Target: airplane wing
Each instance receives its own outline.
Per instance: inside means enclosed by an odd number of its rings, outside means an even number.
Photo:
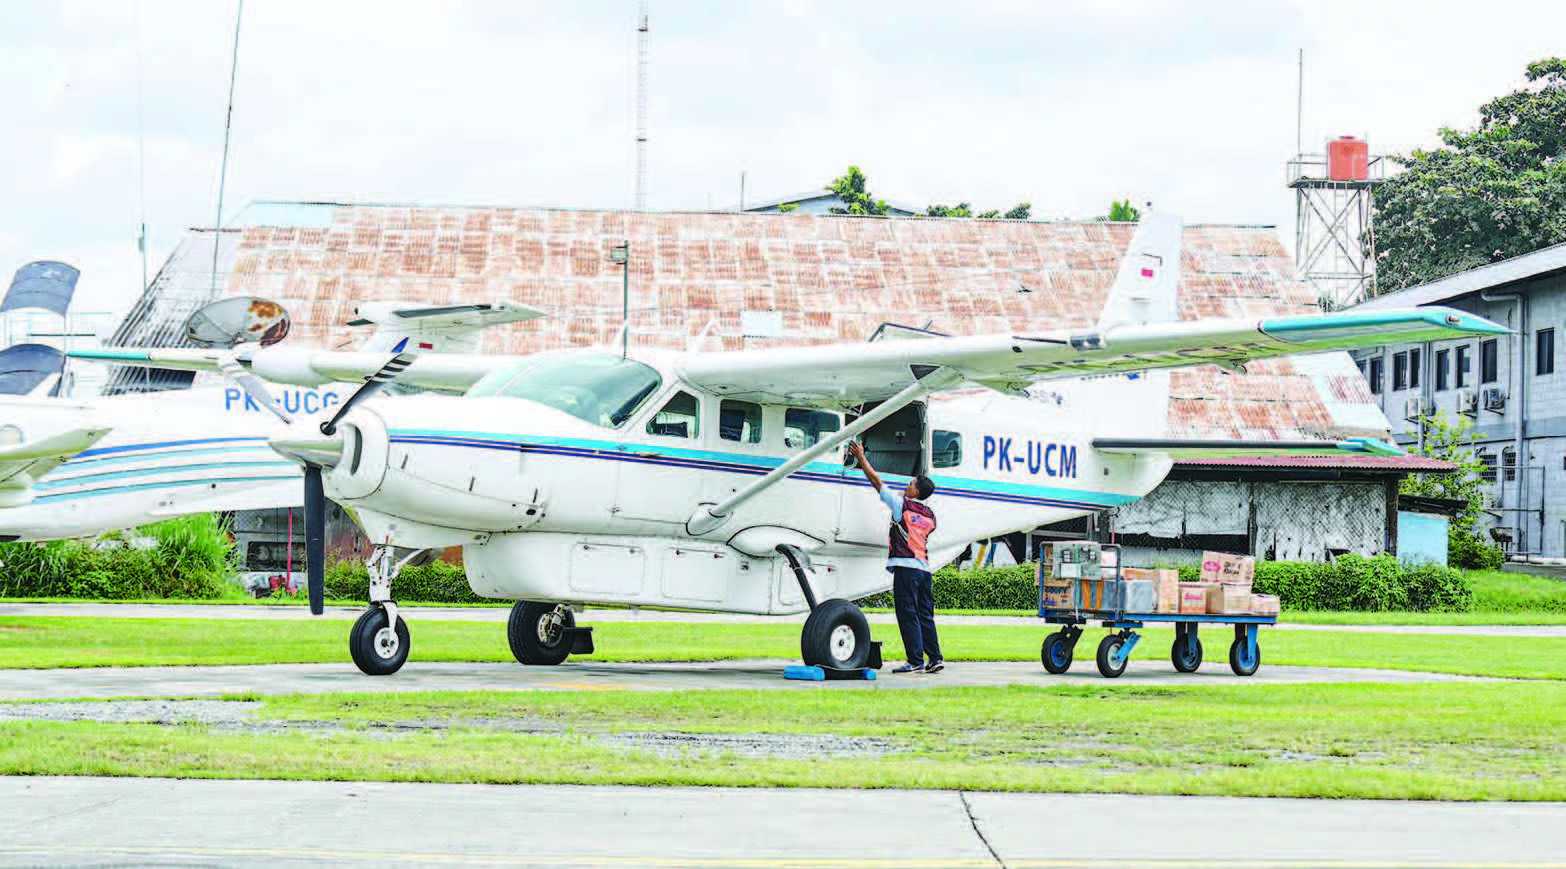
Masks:
[[[762,402],[802,404],[841,408],[889,398],[935,369],[948,369],[967,381],[1013,392],[1033,382],[1209,364],[1236,370],[1257,359],[1393,344],[1446,340],[1508,333],[1507,328],[1468,313],[1449,308],[1431,307],[1276,317],[1257,321],[1235,319],[1129,324],[1080,333],[1057,332],[1034,335],[995,335],[707,353],[688,356],[681,372],[694,385],[721,395]]]
[[[394,320],[417,321],[425,327],[470,328],[476,329],[496,325],[526,321],[548,316],[543,310],[519,303],[509,302],[464,304],[435,306],[409,306],[391,302],[368,302],[355,307],[355,318],[346,322],[350,327],[386,323]]]
[[[1126,438],[1097,438],[1092,441],[1093,447],[1101,452],[1124,454],[1161,454],[1180,459],[1290,455],[1303,456],[1367,455],[1376,456],[1401,456],[1405,452],[1393,444],[1377,439],[1356,437],[1338,441],[1322,440],[1263,441],[1259,440]]]
[[[0,445],[0,506],[15,506],[32,501],[31,484],[68,459],[90,447],[109,433],[110,427],[76,428],[49,436]]]
[[[269,382],[315,386],[333,382],[362,382],[382,368],[388,357],[386,352],[362,351],[335,351],[275,346],[249,350],[106,348],[70,351],[67,355],[79,359],[165,369],[220,372],[225,359],[231,356],[243,366]],[[418,355],[398,379],[399,384],[448,391],[462,391],[493,370],[515,363],[516,356],[443,353],[428,353]]]

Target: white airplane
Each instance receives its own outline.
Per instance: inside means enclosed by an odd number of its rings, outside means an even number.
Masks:
[[[1356,347],[1505,333],[1503,326],[1445,307],[1173,323],[1181,225],[1174,217],[1148,216],[1138,231],[1096,328],[713,353],[562,351],[524,357],[307,352],[287,371],[254,363],[256,372],[279,381],[368,380],[325,424],[293,426],[270,441],[274,449],[305,467],[307,515],[319,517],[329,496],[349,512],[378,546],[371,560],[370,606],[349,635],[354,661],[366,674],[392,674],[408,659],[410,633],[391,596],[400,565],[425,548],[462,545],[469,584],[480,596],[516,600],[507,631],[512,651],[523,664],[557,664],[592,647],[590,629],[576,627],[574,606],[593,604],[772,614],[809,612],[800,647],[805,662],[846,669],[879,665],[866,620],[851,600],[886,589],[887,515],[859,471],[841,461],[846,441],[858,437],[891,486],[922,472],[932,478],[938,526],[930,540],[931,564],[944,564],[970,543],[1136,501],[1165,479],[1174,457],[1191,454],[1398,453],[1396,446],[1372,440],[1272,442],[1185,441],[1163,437],[1166,378],[1121,376],[1206,363],[1240,371],[1251,360]],[[1020,394],[1031,383],[1094,377],[1087,405],[1042,403]],[[151,350],[132,361],[151,366],[212,370],[219,364],[199,351]],[[358,400],[391,379],[465,394],[394,397],[364,407]],[[310,584],[321,584],[321,560],[311,557]]]
[[[0,541],[61,539],[88,536],[188,513],[299,506],[301,469],[267,446],[283,427],[237,384],[80,400],[24,397],[0,398]],[[482,328],[542,317],[536,309],[510,302],[437,307],[375,302],[358,306],[352,325],[376,325],[365,346],[380,352],[402,343],[430,352],[475,351]],[[347,390],[324,381],[281,391],[275,398],[286,415],[310,416],[330,412],[342,403]],[[279,344],[207,351],[217,358],[246,360],[251,370],[235,372],[247,379],[276,365],[287,371],[308,349]],[[131,350],[96,350],[95,359],[112,360]]]

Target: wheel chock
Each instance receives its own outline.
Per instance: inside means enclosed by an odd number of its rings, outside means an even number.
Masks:
[[[595,649],[592,633],[593,627],[572,627],[564,629],[570,642],[570,655],[589,655],[594,653]]]
[[[787,665],[783,671],[784,678],[791,680],[820,682],[824,681],[853,680],[874,681],[878,678],[876,670],[870,668],[850,669],[831,668],[813,665]]]

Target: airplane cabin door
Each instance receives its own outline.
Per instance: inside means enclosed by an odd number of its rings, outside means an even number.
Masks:
[[[684,523],[700,499],[704,471],[686,464],[701,448],[701,402],[691,391],[677,389],[664,397],[632,441],[622,442],[615,499],[617,519]]]
[[[927,472],[928,441],[925,403],[915,402],[868,429],[861,438],[868,457],[886,485],[900,491],[912,476]],[[837,540],[841,542],[885,547],[888,537],[889,513],[858,467],[844,467],[845,483]]]

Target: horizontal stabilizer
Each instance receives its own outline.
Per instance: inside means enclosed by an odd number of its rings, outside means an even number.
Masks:
[[[7,445],[0,445],[0,463],[28,461],[54,457],[68,457],[88,448],[110,432],[110,427],[76,429],[49,436]]]
[[[1121,438],[1095,438],[1091,445],[1101,452],[1124,454],[1161,454],[1176,458],[1199,458],[1273,456],[1341,456],[1347,454],[1374,456],[1400,456],[1405,454],[1402,449],[1391,443],[1376,439],[1355,437],[1338,441],[1322,440],[1276,440]]]

